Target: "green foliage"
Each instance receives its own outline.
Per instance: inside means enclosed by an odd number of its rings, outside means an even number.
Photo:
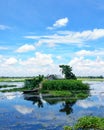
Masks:
[[[64,130],[73,130],[72,127],[68,126],[66,126],[65,125]]]
[[[75,126],[75,130],[81,129],[85,130],[86,129],[94,129],[99,130],[97,129],[102,130],[104,130],[104,118],[95,117],[91,116],[88,116],[80,118]]]
[[[16,87],[16,85],[0,85],[0,88],[5,88],[12,87]]]
[[[89,90],[89,86],[86,84],[82,83],[82,81],[78,80],[47,80],[43,82],[43,88],[41,89],[46,90],[71,90],[69,91],[73,90],[71,91],[78,90]]]
[[[24,77],[0,77],[0,82],[24,82],[26,78]]]
[[[71,67],[67,65],[59,65],[59,66],[62,70],[62,74],[64,74],[66,79],[77,79],[75,75],[75,74],[72,73],[72,67]]]
[[[63,90],[65,91],[49,91],[49,95],[50,94],[54,96],[71,96],[73,94],[71,92],[67,91]]]
[[[34,89],[32,88],[37,88],[38,87],[40,82],[43,80],[43,76],[39,75],[40,76],[35,77],[32,79],[26,79],[25,82],[25,86],[24,84],[25,88]]]
[[[102,118],[91,116],[87,116],[80,118],[77,123],[73,126],[73,130],[92,130],[90,129],[95,130],[104,130],[104,118]],[[64,130],[71,130],[71,127],[70,126],[66,126],[65,125]]]

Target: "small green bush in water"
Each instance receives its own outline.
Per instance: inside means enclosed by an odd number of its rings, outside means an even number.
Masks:
[[[91,116],[87,116],[80,118],[77,123],[73,126],[73,129],[72,127],[68,126],[66,126],[65,125],[64,130],[71,130],[71,127],[72,129],[73,130],[104,130],[104,118],[102,118]]]

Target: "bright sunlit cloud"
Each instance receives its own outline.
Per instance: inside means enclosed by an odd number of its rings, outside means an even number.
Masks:
[[[66,16],[65,18],[59,19],[54,23],[52,27],[48,27],[47,29],[51,30],[52,29],[58,28],[66,26],[69,20]]]
[[[31,51],[35,50],[35,49],[34,45],[26,44],[22,46],[17,49],[16,52],[21,53]]]

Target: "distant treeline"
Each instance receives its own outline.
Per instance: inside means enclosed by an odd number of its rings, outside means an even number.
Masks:
[[[104,78],[104,76],[100,75],[101,76],[75,76],[78,78],[100,78],[100,79]],[[34,76],[30,76],[26,77],[25,76],[21,77],[17,76],[19,77],[11,77],[7,76],[9,77],[3,76],[0,77],[1,78],[23,78],[27,79],[30,78],[34,78]],[[43,77],[47,77],[46,78],[50,76],[52,76],[57,77],[57,75],[54,74],[45,76],[43,74]],[[58,75],[58,79],[59,78],[62,77]]]
[[[9,77],[5,76],[1,76],[0,78],[33,78],[35,76],[23,77],[25,76],[22,77],[18,77],[20,76],[16,77],[11,77],[7,76]]]
[[[94,78],[98,78],[103,79],[104,78],[101,74],[101,76],[79,76],[76,78],[90,78],[90,79]]]

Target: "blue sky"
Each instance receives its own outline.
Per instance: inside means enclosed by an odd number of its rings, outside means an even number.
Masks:
[[[62,0],[64,1],[56,0],[0,0],[0,76],[34,76],[40,74],[45,74],[43,75],[52,74],[60,74],[59,64],[65,64],[70,65],[73,69],[74,73],[79,76],[91,76],[89,75],[95,76],[104,75],[104,15],[104,0]]]

